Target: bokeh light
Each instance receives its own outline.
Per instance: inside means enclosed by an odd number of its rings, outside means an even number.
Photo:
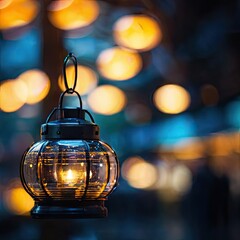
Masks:
[[[33,70],[29,70],[25,72],[20,75],[19,76],[17,80],[26,84],[28,88],[28,93],[26,101],[26,103],[30,104],[34,104],[39,102],[43,100],[47,95],[49,93],[50,87],[50,81],[47,75],[43,72],[39,70],[35,69]]]
[[[119,112],[125,107],[127,99],[125,94],[123,91],[116,87],[111,85],[103,85],[98,87],[90,93],[87,100],[89,105],[94,112],[105,115],[111,115]]]
[[[102,76],[103,76],[111,80],[127,80],[133,77],[138,74],[142,67],[142,60],[139,54],[135,52],[126,50],[119,47],[114,47],[105,50],[101,52],[97,59],[97,65],[98,69]]]
[[[167,162],[165,161],[158,165],[158,179],[156,185],[155,183],[155,188],[158,189],[159,194],[161,198],[162,199],[166,201],[171,201],[170,202],[178,200],[183,195],[187,193],[190,188],[192,184],[192,174],[189,168],[183,164],[171,162]]]
[[[99,14],[99,6],[97,2],[98,1],[90,0],[92,1],[86,0],[70,0],[66,1],[60,0],[62,1],[52,1],[49,6],[48,9],[48,17],[51,23],[57,28],[64,30],[71,30],[87,26],[93,22],[94,21],[95,21]]]
[[[135,156],[137,157],[131,157],[125,160],[123,164],[122,170],[122,174],[124,178],[128,181],[129,185],[135,188],[142,189],[144,189],[151,188],[157,180],[157,170],[155,166],[147,162],[143,159],[139,157]]]
[[[8,81],[4,81],[0,86],[0,109],[5,112],[14,112],[21,108],[26,102],[28,94],[28,88],[25,82],[14,80],[6,80]]]
[[[0,28],[1,30],[5,30],[10,28],[23,26],[29,24],[37,15],[39,10],[39,6],[38,1],[32,0],[17,0],[11,1],[7,0],[4,0],[0,1]]]
[[[16,215],[24,215],[28,213],[32,208],[34,206],[34,202],[33,200],[23,188],[23,187],[20,186],[20,182],[17,181],[17,179],[14,183],[10,184],[10,186],[3,194],[3,199],[5,207],[12,213]]]
[[[115,41],[118,45],[132,49],[146,51],[151,49],[155,47],[161,41],[162,37],[162,32],[159,25],[156,20],[149,16],[145,15],[129,15],[121,17],[114,25],[113,32]]]
[[[90,68],[85,66],[79,65],[77,67],[78,71],[77,80],[76,91],[83,95],[88,93],[96,87],[98,82],[98,78],[95,72]],[[69,86],[73,86],[74,81],[75,77],[75,69],[73,65],[71,65],[66,68],[66,73]],[[64,80],[62,75],[60,75],[58,79],[58,84],[61,90],[64,91],[66,90],[64,83]]]
[[[192,160],[199,159],[205,155],[205,147],[203,142],[200,138],[194,137],[196,138],[188,138],[180,140],[174,145],[172,150],[174,155],[177,159],[184,160]]]
[[[6,8],[9,4],[12,4],[10,3],[14,0],[1,0],[0,3],[0,9]]]
[[[191,185],[192,179],[192,175],[191,171],[184,165],[182,164],[178,164],[173,168],[172,175],[172,186],[175,191],[181,194],[182,194],[186,193],[189,189]]]
[[[165,113],[171,114],[175,114],[180,113],[186,110],[190,104],[190,96],[188,92],[182,87],[177,85],[172,84],[168,84],[163,86],[159,88],[154,92],[153,99],[155,105],[158,109],[159,110]]]
[[[216,87],[210,84],[205,84],[201,89],[201,94],[202,102],[207,106],[213,106],[217,104],[219,100],[219,95],[218,91]]]
[[[208,150],[211,156],[227,156],[234,152],[234,149],[233,136],[226,135],[226,134],[221,133],[219,134],[214,134],[209,138],[208,143]],[[238,148],[240,148],[239,142],[240,140],[240,135],[238,135],[238,139],[235,140],[238,145]]]

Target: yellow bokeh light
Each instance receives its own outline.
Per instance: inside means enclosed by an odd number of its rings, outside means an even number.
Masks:
[[[97,65],[98,69],[103,76],[111,80],[127,80],[133,77],[138,74],[142,67],[142,60],[139,54],[135,52],[131,51],[118,47],[112,47],[114,48],[107,49],[102,52],[101,53],[98,57],[97,61]]]
[[[150,188],[156,183],[158,176],[157,170],[152,164],[148,163],[142,159],[137,157],[133,157],[135,158],[130,158],[124,161],[123,174],[124,177],[132,187],[142,189]]]
[[[27,85],[23,82],[22,82],[15,80],[7,80],[0,85],[0,109],[5,112],[14,112],[21,108],[25,103],[27,99],[28,94],[28,90]]]
[[[188,107],[190,103],[190,96],[188,92],[182,87],[177,85],[171,84],[167,85],[165,85],[159,88],[154,92],[153,99],[155,106],[161,111],[165,113],[171,114],[175,114],[180,113],[186,110]]]
[[[192,160],[199,159],[204,156],[205,148],[205,147],[201,139],[197,138],[188,138],[178,141],[178,143],[173,146],[173,153],[176,158],[182,160]]]
[[[39,102],[43,100],[47,95],[50,89],[50,81],[47,75],[43,72],[35,69],[36,70],[29,70],[25,72],[20,75],[19,76],[17,80],[20,82],[24,82],[27,85],[28,89],[28,93],[26,101],[26,103],[30,104],[34,104]]]
[[[177,165],[173,168],[172,175],[172,187],[175,191],[180,193],[182,194],[187,192],[187,189],[188,191],[190,187],[192,182],[192,174],[191,172],[186,166],[182,165]]]
[[[156,20],[146,15],[128,15],[120,18],[114,25],[113,30],[114,38],[117,44],[124,47],[137,50],[146,51],[152,49],[158,45],[162,38],[162,32],[159,25]]]
[[[77,82],[76,89],[74,89],[82,95],[89,93],[92,90],[97,86],[98,80],[96,73],[90,68],[85,66],[80,65],[79,64],[77,68],[78,70]],[[71,65],[66,68],[66,73],[69,87],[72,86],[73,86],[75,75],[75,69],[73,65]],[[61,90],[64,91],[66,90],[64,83],[63,77],[61,74],[58,79],[58,84]]]
[[[9,4],[10,5],[13,0],[1,0],[0,3],[0,9],[6,8]]]
[[[6,191],[4,195],[4,202],[7,208],[13,213],[17,215],[23,215],[27,213],[31,210],[34,205],[34,201],[33,200],[26,192],[22,187],[16,187]]]
[[[99,6],[97,2],[97,1],[90,0],[92,1],[86,0],[70,0],[66,1],[52,1],[49,6],[48,9],[48,17],[51,23],[57,28],[64,30],[71,30],[87,26],[93,22],[94,21],[95,21],[99,14]]]
[[[26,25],[30,23],[37,15],[39,10],[39,6],[38,1],[32,0],[18,0],[10,1],[8,0],[6,1],[2,0],[0,4],[0,29],[3,30],[15,27],[18,27]]]
[[[110,85],[103,85],[99,87],[98,87],[90,93],[87,100],[89,105],[94,112],[105,115],[111,115],[120,112],[124,107],[126,103],[126,97],[124,92],[118,88]]]
[[[127,176],[129,175],[127,175],[129,168],[133,165],[137,163],[144,162],[145,162],[145,160],[139,156],[132,156],[134,157],[130,157],[125,160],[122,165],[121,171],[122,177],[126,180],[127,180]]]

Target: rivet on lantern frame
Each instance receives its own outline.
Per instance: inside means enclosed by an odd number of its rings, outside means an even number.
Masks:
[[[32,218],[74,218],[103,217],[107,216],[107,208],[103,205],[106,198],[117,186],[119,174],[119,163],[116,155],[112,148],[107,144],[101,141],[99,137],[99,127],[96,125],[92,116],[88,111],[82,108],[82,102],[80,94],[75,90],[77,79],[77,58],[70,52],[64,61],[63,68],[63,76],[66,89],[61,95],[59,101],[59,106],[50,113],[46,121],[41,127],[41,140],[35,143],[27,149],[23,155],[20,166],[20,176],[24,188],[35,201],[35,205],[31,211]],[[74,108],[63,108],[63,101],[65,94],[75,94],[77,95],[80,107]],[[73,87],[69,87],[66,74],[66,66],[69,60],[73,62],[75,69],[75,79]],[[85,119],[85,113],[89,116],[91,122]],[[54,115],[57,115],[55,121],[50,121]]]

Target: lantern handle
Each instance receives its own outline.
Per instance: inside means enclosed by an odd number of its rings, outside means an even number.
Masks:
[[[75,90],[77,82],[77,60],[73,53],[71,52],[65,57],[63,67],[63,73],[64,83],[67,93],[72,94],[75,92],[76,94]],[[70,61],[71,60],[73,62],[75,71],[75,75],[74,82],[72,87],[69,87],[67,79],[66,68],[68,61]]]
[[[69,93],[69,90],[68,89],[66,90],[65,91],[61,93],[59,100],[59,108],[62,109],[63,107],[62,108],[63,103],[63,99],[66,93]],[[71,94],[75,93],[77,96],[79,100],[79,104],[81,109],[82,109],[82,100],[80,95],[77,91],[73,90]]]

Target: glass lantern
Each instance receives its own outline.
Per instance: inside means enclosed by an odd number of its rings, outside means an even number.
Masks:
[[[33,145],[25,151],[21,161],[20,172],[22,183],[26,191],[32,196],[35,201],[35,205],[31,211],[32,218],[75,218],[98,217],[103,217],[107,216],[107,209],[103,204],[109,194],[113,191],[117,184],[119,173],[119,165],[116,154],[110,146],[99,139],[99,127],[95,123],[90,113],[86,110],[82,109],[82,104],[80,96],[73,88],[69,88],[66,83],[67,90],[61,94],[59,107],[54,109],[46,121],[41,127],[41,140]],[[64,95],[71,92],[76,93],[79,98],[80,104],[80,108],[63,108],[62,105]],[[74,55],[68,55],[67,62],[70,57],[75,61]],[[91,121],[84,119],[87,113]],[[55,116],[56,120],[50,121],[53,116]]]

